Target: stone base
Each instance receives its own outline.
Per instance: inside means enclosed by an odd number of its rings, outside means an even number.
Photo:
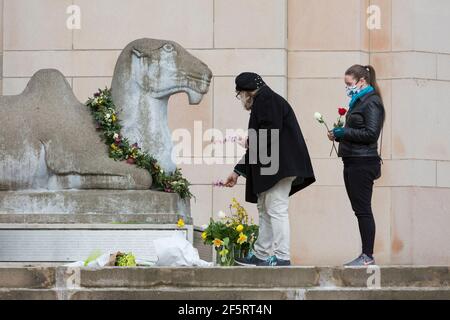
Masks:
[[[155,250],[153,246],[153,239],[172,236],[176,232],[183,232],[189,241],[193,242],[193,230],[189,202],[179,199],[179,195],[148,190],[68,190],[66,191],[36,191],[0,192],[0,261],[9,262],[64,262],[84,260],[94,251],[98,250],[104,253],[117,251],[132,252],[142,259],[156,260]],[[186,226],[178,229],[177,222],[182,217]]]
[[[312,266],[270,267],[215,267],[207,268],[189,267],[171,268],[167,267],[129,268],[108,267],[99,269],[85,268],[69,268],[44,265],[38,266],[22,266],[15,264],[0,264],[0,299],[56,299],[67,300],[86,299],[90,300],[113,299],[162,299],[179,300],[213,299],[220,300],[295,299],[307,300],[324,299],[439,299],[450,300],[450,268],[442,266],[379,266],[380,287],[368,287],[368,280],[373,274],[368,272],[367,268],[317,267]]]
[[[93,189],[89,190],[39,191],[0,191],[0,214],[7,213],[11,213],[24,214],[22,213],[59,214],[64,213],[68,214],[89,213],[112,214],[152,214],[156,213],[171,214],[178,214],[186,217],[190,217],[190,210],[189,201],[180,199],[177,194],[161,192],[150,190],[110,190]]]
[[[0,262],[15,262],[19,261],[26,262],[60,262],[83,261],[93,252],[109,253],[118,251],[125,252],[131,252],[139,258],[157,262],[153,240],[172,236],[178,232],[182,232],[186,238],[192,242],[192,226],[188,225],[181,229],[174,224],[99,224],[0,224]]]

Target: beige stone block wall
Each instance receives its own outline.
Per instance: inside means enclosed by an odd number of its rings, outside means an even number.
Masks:
[[[388,0],[370,0],[371,4],[378,4],[382,10],[382,29],[370,31],[370,61],[375,67],[382,82],[383,93],[389,90],[389,97],[384,97],[389,103],[389,116],[391,160],[385,161],[383,168],[384,175],[376,184],[391,188],[391,251],[390,264],[449,264],[450,248],[447,231],[441,226],[450,224],[450,202],[445,198],[448,192],[448,174],[450,142],[450,132],[444,119],[448,117],[448,107],[450,83],[448,79],[448,42],[437,39],[436,35],[450,27],[450,2],[443,0],[422,1]]]
[[[243,71],[259,72],[271,87],[287,99],[294,109],[309,147],[317,180],[314,185],[292,197],[290,208],[291,220],[292,261],[297,264],[338,265],[360,253],[360,243],[357,223],[346,195],[342,177],[342,162],[335,155],[329,156],[331,144],[325,137],[325,128],[313,120],[313,112],[320,111],[331,125],[337,118],[337,107],[348,104],[344,89],[343,73],[352,63],[373,64],[377,70],[386,110],[386,119],[383,138],[383,176],[375,184],[373,203],[377,225],[376,258],[381,264],[450,264],[449,234],[444,228],[450,224],[450,132],[448,128],[450,92],[450,42],[444,40],[442,32],[450,28],[450,1],[444,0],[119,0],[0,0],[0,89],[5,94],[20,94],[33,73],[42,68],[56,68],[63,72],[80,101],[84,101],[99,88],[109,86],[118,54],[128,42],[141,37],[175,40],[209,65],[214,74],[209,92],[199,106],[190,106],[184,93],[169,98],[169,125],[172,130],[186,128],[194,137],[201,122],[201,135],[208,129],[247,129],[248,115],[234,95],[234,76]],[[245,180],[241,178],[235,189],[213,188],[212,182],[226,177],[243,150],[231,157],[223,156],[224,164],[206,164],[211,158],[202,159],[203,151],[210,144],[207,136],[199,147],[181,158],[187,162],[180,165],[187,178],[193,183],[192,190],[196,197],[192,202],[192,212],[196,225],[204,224],[220,210],[227,212],[231,198],[235,197],[244,204]],[[74,4],[81,8],[81,30],[66,29],[67,6]],[[368,30],[366,24],[368,5],[378,5],[381,11],[381,29]],[[251,216],[258,222],[256,205],[245,204]]]
[[[5,50],[70,50],[72,47],[72,31],[65,27],[66,23],[66,8],[72,4],[72,0],[41,0],[37,1],[21,0],[6,0],[3,7],[4,27],[4,44]]]
[[[186,48],[211,48],[213,44],[213,1],[205,0],[186,1],[182,0],[131,0],[127,1],[117,0],[75,0],[74,3],[82,9],[82,29],[73,31],[73,49],[121,49],[132,40],[144,37],[163,39],[170,39],[178,42]]]

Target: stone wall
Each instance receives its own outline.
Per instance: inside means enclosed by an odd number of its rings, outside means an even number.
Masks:
[[[185,94],[174,96],[169,103],[170,129],[187,128],[193,133],[195,121],[202,121],[202,129],[246,128],[248,116],[234,97],[233,77],[243,70],[259,72],[270,86],[287,98],[295,109],[309,147],[318,181],[313,186],[293,197],[290,208],[291,214],[293,261],[300,264],[339,264],[359,253],[360,243],[357,227],[343,184],[341,160],[328,157],[330,145],[323,128],[316,123],[312,116],[315,111],[321,111],[327,119],[334,119],[338,105],[347,104],[342,76],[347,67],[355,63],[373,63],[380,77],[387,114],[383,144],[383,178],[376,182],[374,208],[377,224],[376,255],[379,263],[398,264],[450,264],[450,245],[448,228],[450,220],[450,142],[447,121],[450,117],[450,44],[445,37],[450,27],[450,2],[445,0],[147,0],[3,0],[3,27],[2,72],[1,76],[3,94],[16,94],[22,91],[31,75],[40,68],[57,68],[68,78],[78,99],[83,101],[99,87],[109,86],[115,63],[121,49],[131,40],[143,37],[175,40],[209,65],[214,75],[210,91],[199,106],[189,106]],[[243,202],[245,181],[241,179],[238,186],[232,189],[213,188],[211,184],[214,180],[226,177],[233,165],[186,164],[181,167],[192,182],[197,201],[192,203],[192,213],[197,225],[206,223],[211,215],[220,210],[226,210],[232,196]],[[369,31],[366,26],[366,9],[371,3],[381,7],[381,29]],[[66,29],[66,8],[73,3],[81,8],[81,30]],[[257,219],[255,206],[247,203],[248,210]],[[193,157],[200,158],[202,153],[195,153]]]

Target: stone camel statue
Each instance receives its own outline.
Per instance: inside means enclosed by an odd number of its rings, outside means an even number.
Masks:
[[[172,145],[171,134],[167,122],[167,108],[169,97],[173,94],[185,91],[188,95],[190,104],[198,104],[208,90],[212,75],[207,65],[190,54],[178,44],[172,41],[149,39],[137,39],[127,45],[119,57],[116,65],[111,86],[113,100],[118,108],[123,127],[123,135],[131,141],[137,142],[142,149],[146,150],[156,158],[164,170],[173,172],[176,167],[171,158]]]
[[[70,86],[64,77],[57,69],[43,69],[35,73],[22,93],[18,95],[0,97],[0,190],[47,189],[54,190],[71,189],[148,189],[152,183],[151,175],[145,170],[129,164],[115,161],[108,156],[108,148],[100,138],[91,115],[87,107],[76,99]],[[172,147],[169,129],[167,125],[167,103],[170,95],[182,91],[188,93],[190,104],[198,104],[208,89],[212,74],[208,67],[175,42],[151,39],[140,39],[130,43],[122,52],[117,62],[112,82],[112,93],[119,112],[119,118],[123,120],[123,135],[156,157],[161,163],[162,167],[169,171],[175,169],[170,157]]]

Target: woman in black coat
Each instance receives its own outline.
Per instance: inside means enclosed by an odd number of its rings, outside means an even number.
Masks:
[[[345,79],[347,94],[351,99],[346,117],[345,127],[341,128],[336,128],[329,132],[328,136],[330,140],[335,140],[339,142],[338,156],[342,158],[344,165],[344,179],[346,190],[355,214],[358,220],[359,229],[362,242],[362,252],[356,259],[344,265],[349,266],[365,266],[374,264],[373,251],[375,236],[375,223],[371,203],[374,181],[381,176],[381,158],[378,152],[378,146],[377,142],[384,123],[385,112],[379,88],[377,84],[375,71],[372,66],[353,65],[345,73]]]
[[[300,128],[293,110],[287,101],[268,87],[258,74],[246,72],[239,75],[235,80],[237,96],[247,110],[250,110],[248,147],[245,156],[236,166],[225,182],[226,186],[231,187],[235,185],[239,176],[246,177],[246,201],[258,204],[258,208],[260,219],[260,233],[255,245],[254,253],[242,261],[236,261],[241,264],[262,265],[289,265],[289,223],[287,210],[288,204],[288,197],[313,183],[315,179],[307,147]]]

